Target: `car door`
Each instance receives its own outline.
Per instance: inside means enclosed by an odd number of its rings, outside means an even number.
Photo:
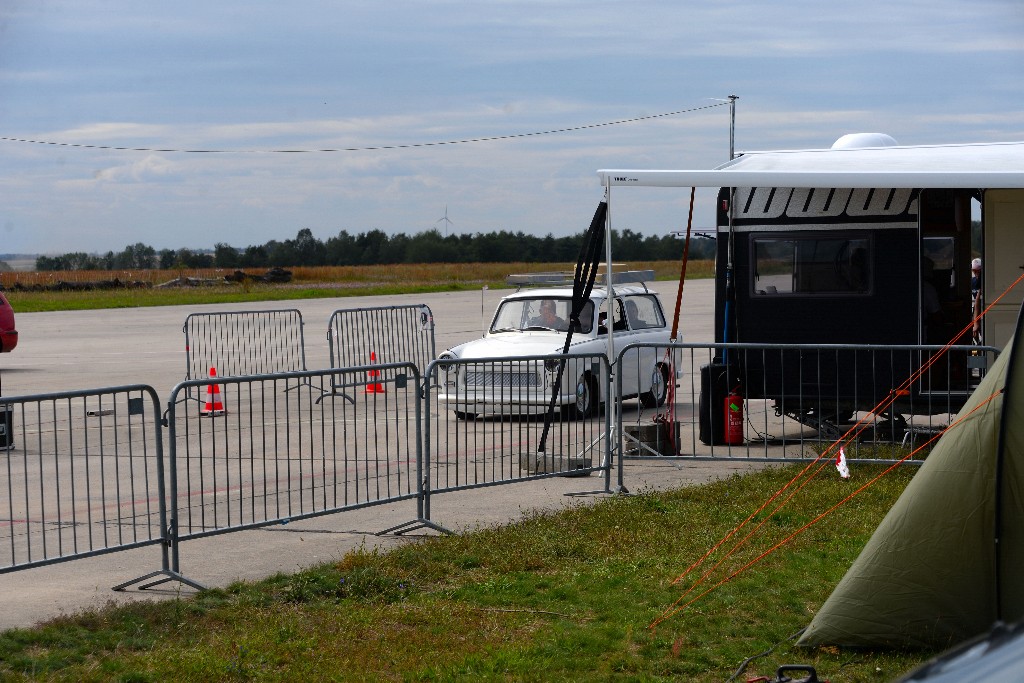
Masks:
[[[640,393],[645,384],[644,375],[648,374],[645,363],[645,357],[651,354],[649,349],[627,351],[622,357],[621,363],[617,370],[621,378],[622,396],[634,396]],[[630,309],[626,307],[632,303],[631,297],[618,296],[615,301],[616,319],[614,323],[615,346],[617,354],[621,354],[622,349],[640,339],[639,330],[632,325],[630,319]]]
[[[622,304],[629,330],[623,337],[623,342],[628,339],[628,343],[642,343],[663,344],[667,342],[668,335],[664,315],[658,300],[652,293],[625,295]],[[624,356],[623,380],[624,394],[627,386],[631,389],[627,395],[647,392],[651,388],[653,373],[663,350],[651,347],[644,347]],[[628,376],[629,382],[628,386],[626,382]]]

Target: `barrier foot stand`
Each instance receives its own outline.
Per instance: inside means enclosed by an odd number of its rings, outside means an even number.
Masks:
[[[147,583],[139,586],[139,590],[144,590],[171,581],[177,581],[200,591],[208,590],[208,587],[189,579],[181,574],[169,569],[161,569],[129,581],[116,585],[111,589],[115,591],[123,591],[135,584],[146,581],[155,577],[162,576],[160,580]]]
[[[562,494],[567,497],[578,497],[605,494],[620,493],[628,493],[623,486],[620,490],[612,491],[610,484],[610,470],[606,457],[603,453],[600,462],[596,468],[589,466],[578,471],[570,470],[560,474],[560,476],[573,477],[589,476],[593,472],[605,471],[605,488],[591,491],[573,492]],[[569,460],[581,464],[585,464],[593,460],[587,456],[606,439],[603,434],[594,439],[580,450],[575,457]],[[616,432],[613,427],[612,434]]]
[[[455,535],[452,531],[427,519],[419,518],[421,519],[412,520],[392,527],[378,532],[374,535],[381,536],[391,534],[399,535],[420,529],[427,528],[446,535]]]
[[[294,386],[286,386],[283,393],[287,393],[293,390],[298,389],[304,386],[308,387],[314,391],[319,391],[323,394],[327,393],[321,387],[317,387],[308,380],[297,382]]]
[[[329,396],[333,398],[339,396],[353,405],[355,405],[355,399],[347,393],[339,391],[335,389],[327,390],[320,389],[321,395],[316,399],[315,404],[320,404],[323,400]]]

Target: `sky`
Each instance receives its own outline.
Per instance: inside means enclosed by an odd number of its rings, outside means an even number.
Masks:
[[[597,169],[710,169],[729,159],[730,95],[735,95],[735,151],[827,147],[846,132],[885,132],[903,145],[1024,140],[1024,4],[1019,0],[712,0],[697,4],[678,0],[387,0],[290,0],[286,3],[254,0],[1,0],[0,14],[0,254],[107,253],[141,242],[158,249],[206,249],[222,242],[239,248],[291,238],[307,227],[319,240],[347,232],[474,234],[502,230],[559,236],[584,232],[603,193]],[[638,187],[613,196],[612,225],[651,236],[686,229],[689,191]],[[714,191],[702,189],[696,199],[694,229],[713,228]]]

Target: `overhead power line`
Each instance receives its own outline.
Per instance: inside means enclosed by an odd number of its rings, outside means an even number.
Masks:
[[[223,154],[277,153],[282,154],[354,152],[376,151],[417,148],[487,142],[557,134],[624,124],[685,114],[727,105],[729,102],[718,102],[708,105],[682,110],[607,122],[533,132],[443,141],[358,147],[347,147],[316,149],[270,149],[266,150],[250,149],[233,150],[229,149],[191,149],[118,146],[20,138],[0,136],[0,141],[54,146],[58,147],[120,151],[172,153]]]

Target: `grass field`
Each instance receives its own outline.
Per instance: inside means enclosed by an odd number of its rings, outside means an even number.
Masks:
[[[426,539],[386,553],[355,550],[339,561],[296,574],[204,592],[195,598],[114,608],[61,618],[35,629],[0,633],[0,680],[125,681],[289,680],[396,681],[726,681],[771,676],[781,664],[812,664],[823,681],[889,681],[924,661],[932,653],[796,648],[793,639],[834,587],[914,473],[908,468],[888,474],[851,504],[743,572],[731,573],[804,524],[880,470],[856,467],[852,481],[839,480],[831,466],[696,589],[694,596],[713,589],[685,609],[652,626],[701,574],[695,571],[674,587],[671,582],[793,476],[795,467],[783,467],[671,492],[619,496],[553,513],[532,514],[518,524]]]
[[[163,288],[159,285],[184,278],[200,281],[222,280],[229,273],[221,270],[112,272],[102,271],[35,272],[0,272],[0,284],[6,291],[16,312],[118,308],[147,306],[292,300],[317,298],[429,292],[508,287],[504,279],[511,273],[546,271],[573,271],[575,264],[548,264],[506,263],[502,264],[412,264],[379,266],[294,268],[291,282],[283,284],[242,283]],[[653,269],[658,280],[678,280],[681,264],[674,262],[631,262],[630,269]],[[704,278],[713,276],[712,261],[693,261],[687,267],[687,278]],[[135,286],[77,291],[72,288],[90,283],[115,282],[137,284]],[[48,291],[56,283],[67,283],[68,291]],[[248,270],[249,275],[262,275],[266,270]]]

